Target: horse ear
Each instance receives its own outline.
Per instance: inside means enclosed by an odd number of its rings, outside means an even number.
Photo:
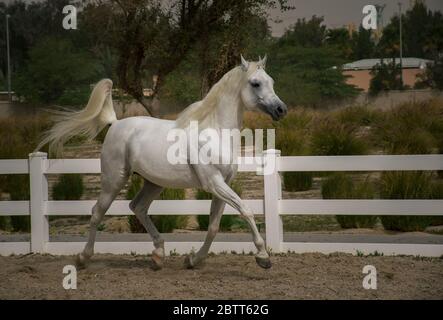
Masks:
[[[263,67],[264,68],[266,68],[267,56],[266,54],[262,60],[260,56],[259,59],[259,65]]]
[[[241,66],[243,70],[243,71],[247,71],[249,66],[249,62],[241,55]]]

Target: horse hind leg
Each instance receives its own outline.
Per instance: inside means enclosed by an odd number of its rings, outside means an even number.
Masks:
[[[77,257],[77,266],[84,267],[94,253],[94,247],[96,236],[97,228],[112,203],[120,191],[128,180],[128,175],[115,172],[113,175],[102,174],[102,189],[98,199],[92,210],[92,215],[90,221],[90,226],[88,240],[83,251]]]
[[[164,249],[164,241],[154,224],[152,220],[147,213],[150,205],[160,194],[164,188],[145,180],[143,187],[129,204],[130,208],[134,213],[147,232],[151,235],[155,249],[153,250],[151,258],[151,267],[155,270],[162,269],[164,257],[165,256]]]

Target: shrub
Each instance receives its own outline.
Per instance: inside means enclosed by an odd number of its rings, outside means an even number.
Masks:
[[[357,127],[352,125],[339,123],[337,120],[325,120],[319,123],[317,127],[313,129],[311,144],[311,150],[313,155],[359,155],[367,153],[368,146],[360,139],[356,135],[356,131]]]
[[[231,231],[233,226],[238,224],[243,225],[241,218],[231,215],[223,215],[221,219],[219,229],[222,231]],[[200,230],[208,230],[209,222],[209,215],[198,215],[197,218]],[[203,190],[197,190],[196,198],[199,200],[208,200],[212,199],[212,194]],[[240,183],[232,182],[231,187],[240,197],[242,193],[242,189]]]
[[[290,191],[303,191],[310,190],[312,186],[313,180],[313,176],[312,172],[303,172],[299,171],[301,172],[284,172],[283,175],[283,179],[285,190]]]
[[[6,190],[10,193],[10,199],[14,201],[25,200],[30,200],[30,194],[29,179],[28,175],[10,175],[8,177]],[[11,226],[13,231],[17,231],[30,232],[30,216],[11,216],[10,219]]]
[[[10,227],[10,217],[6,216],[1,216],[0,219],[0,230],[8,230]]]
[[[151,217],[159,232],[164,233],[171,232],[175,229],[185,228],[187,224],[188,217],[180,215],[153,215]],[[165,188],[161,194],[159,199],[166,200],[185,200],[185,193],[184,189],[173,189]]]
[[[432,174],[428,172],[420,172],[416,171],[406,172],[401,171],[399,172],[383,172],[381,180],[381,197],[385,199],[429,199],[432,195]],[[432,222],[432,217],[428,216],[381,216],[380,219],[385,229],[399,231],[423,231]]]
[[[368,180],[358,184],[355,184],[350,176],[342,173],[335,173],[323,181],[321,189],[323,199],[370,199],[374,198],[374,190]],[[350,215],[337,215],[336,217],[338,222],[342,228],[370,228],[374,226],[377,220],[377,216],[372,216],[360,215],[356,216]]]
[[[441,115],[443,110],[439,103],[430,101],[415,103],[405,103],[383,114],[383,117],[379,119],[374,123],[373,138],[375,144],[383,148],[386,153],[391,154],[423,154],[432,153],[435,149],[439,147],[438,143],[443,136],[443,121]]]
[[[82,197],[84,189],[82,176],[79,174],[64,174],[59,177],[58,182],[53,186],[52,196],[54,200],[78,200]]]
[[[277,131],[276,144],[277,149],[281,150],[282,155],[287,156],[291,156],[304,155],[308,154],[307,139],[308,133],[304,130],[298,130],[287,128],[282,128]],[[290,191],[303,191],[311,189],[313,181],[313,176],[312,172],[283,172],[283,181],[285,190]],[[301,122],[300,126],[303,127],[307,126],[307,120]]]
[[[164,233],[171,232],[175,229],[180,228],[184,228],[187,223],[187,216],[165,215],[153,215],[150,216],[152,220],[159,232]],[[132,200],[141,188],[143,183],[143,178],[137,175],[132,175],[128,190],[126,195],[126,199]],[[160,199],[165,200],[183,200],[185,197],[185,193],[183,189],[171,189],[165,188],[160,196]],[[135,215],[131,215],[133,216],[128,216],[128,221],[130,228],[131,232],[136,233],[146,233],[146,231]]]
[[[431,198],[434,199],[443,199],[443,181],[438,181],[431,186]],[[443,225],[443,207],[442,209],[441,216],[433,216],[431,220],[430,225],[435,226],[439,225]]]
[[[0,120],[0,159],[27,159],[29,155],[37,145],[42,131],[48,128],[49,123],[45,117],[9,117]],[[11,200],[29,200],[29,175],[0,175],[0,184],[2,191],[10,194]],[[2,218],[2,224],[7,228],[9,223],[13,231],[18,231],[29,232],[30,228],[30,216],[11,216]]]
[[[335,114],[336,119],[342,123],[345,124],[351,125],[368,126],[372,124],[380,118],[380,111],[371,110],[366,106],[351,106],[337,111]]]

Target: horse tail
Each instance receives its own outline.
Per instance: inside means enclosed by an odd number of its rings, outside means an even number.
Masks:
[[[110,79],[103,79],[96,84],[92,92],[87,105],[82,111],[51,111],[54,115],[54,126],[44,133],[41,141],[35,151],[37,151],[49,142],[49,153],[55,151],[56,155],[60,155],[63,150],[63,145],[73,137],[79,135],[85,136],[92,141],[97,135],[106,125],[111,124],[117,120],[112,100],[112,88],[113,84]]]

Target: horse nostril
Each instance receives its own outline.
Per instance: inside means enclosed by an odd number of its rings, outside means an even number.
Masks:
[[[280,105],[277,109],[278,113],[282,114],[283,112],[282,106],[281,108]]]

